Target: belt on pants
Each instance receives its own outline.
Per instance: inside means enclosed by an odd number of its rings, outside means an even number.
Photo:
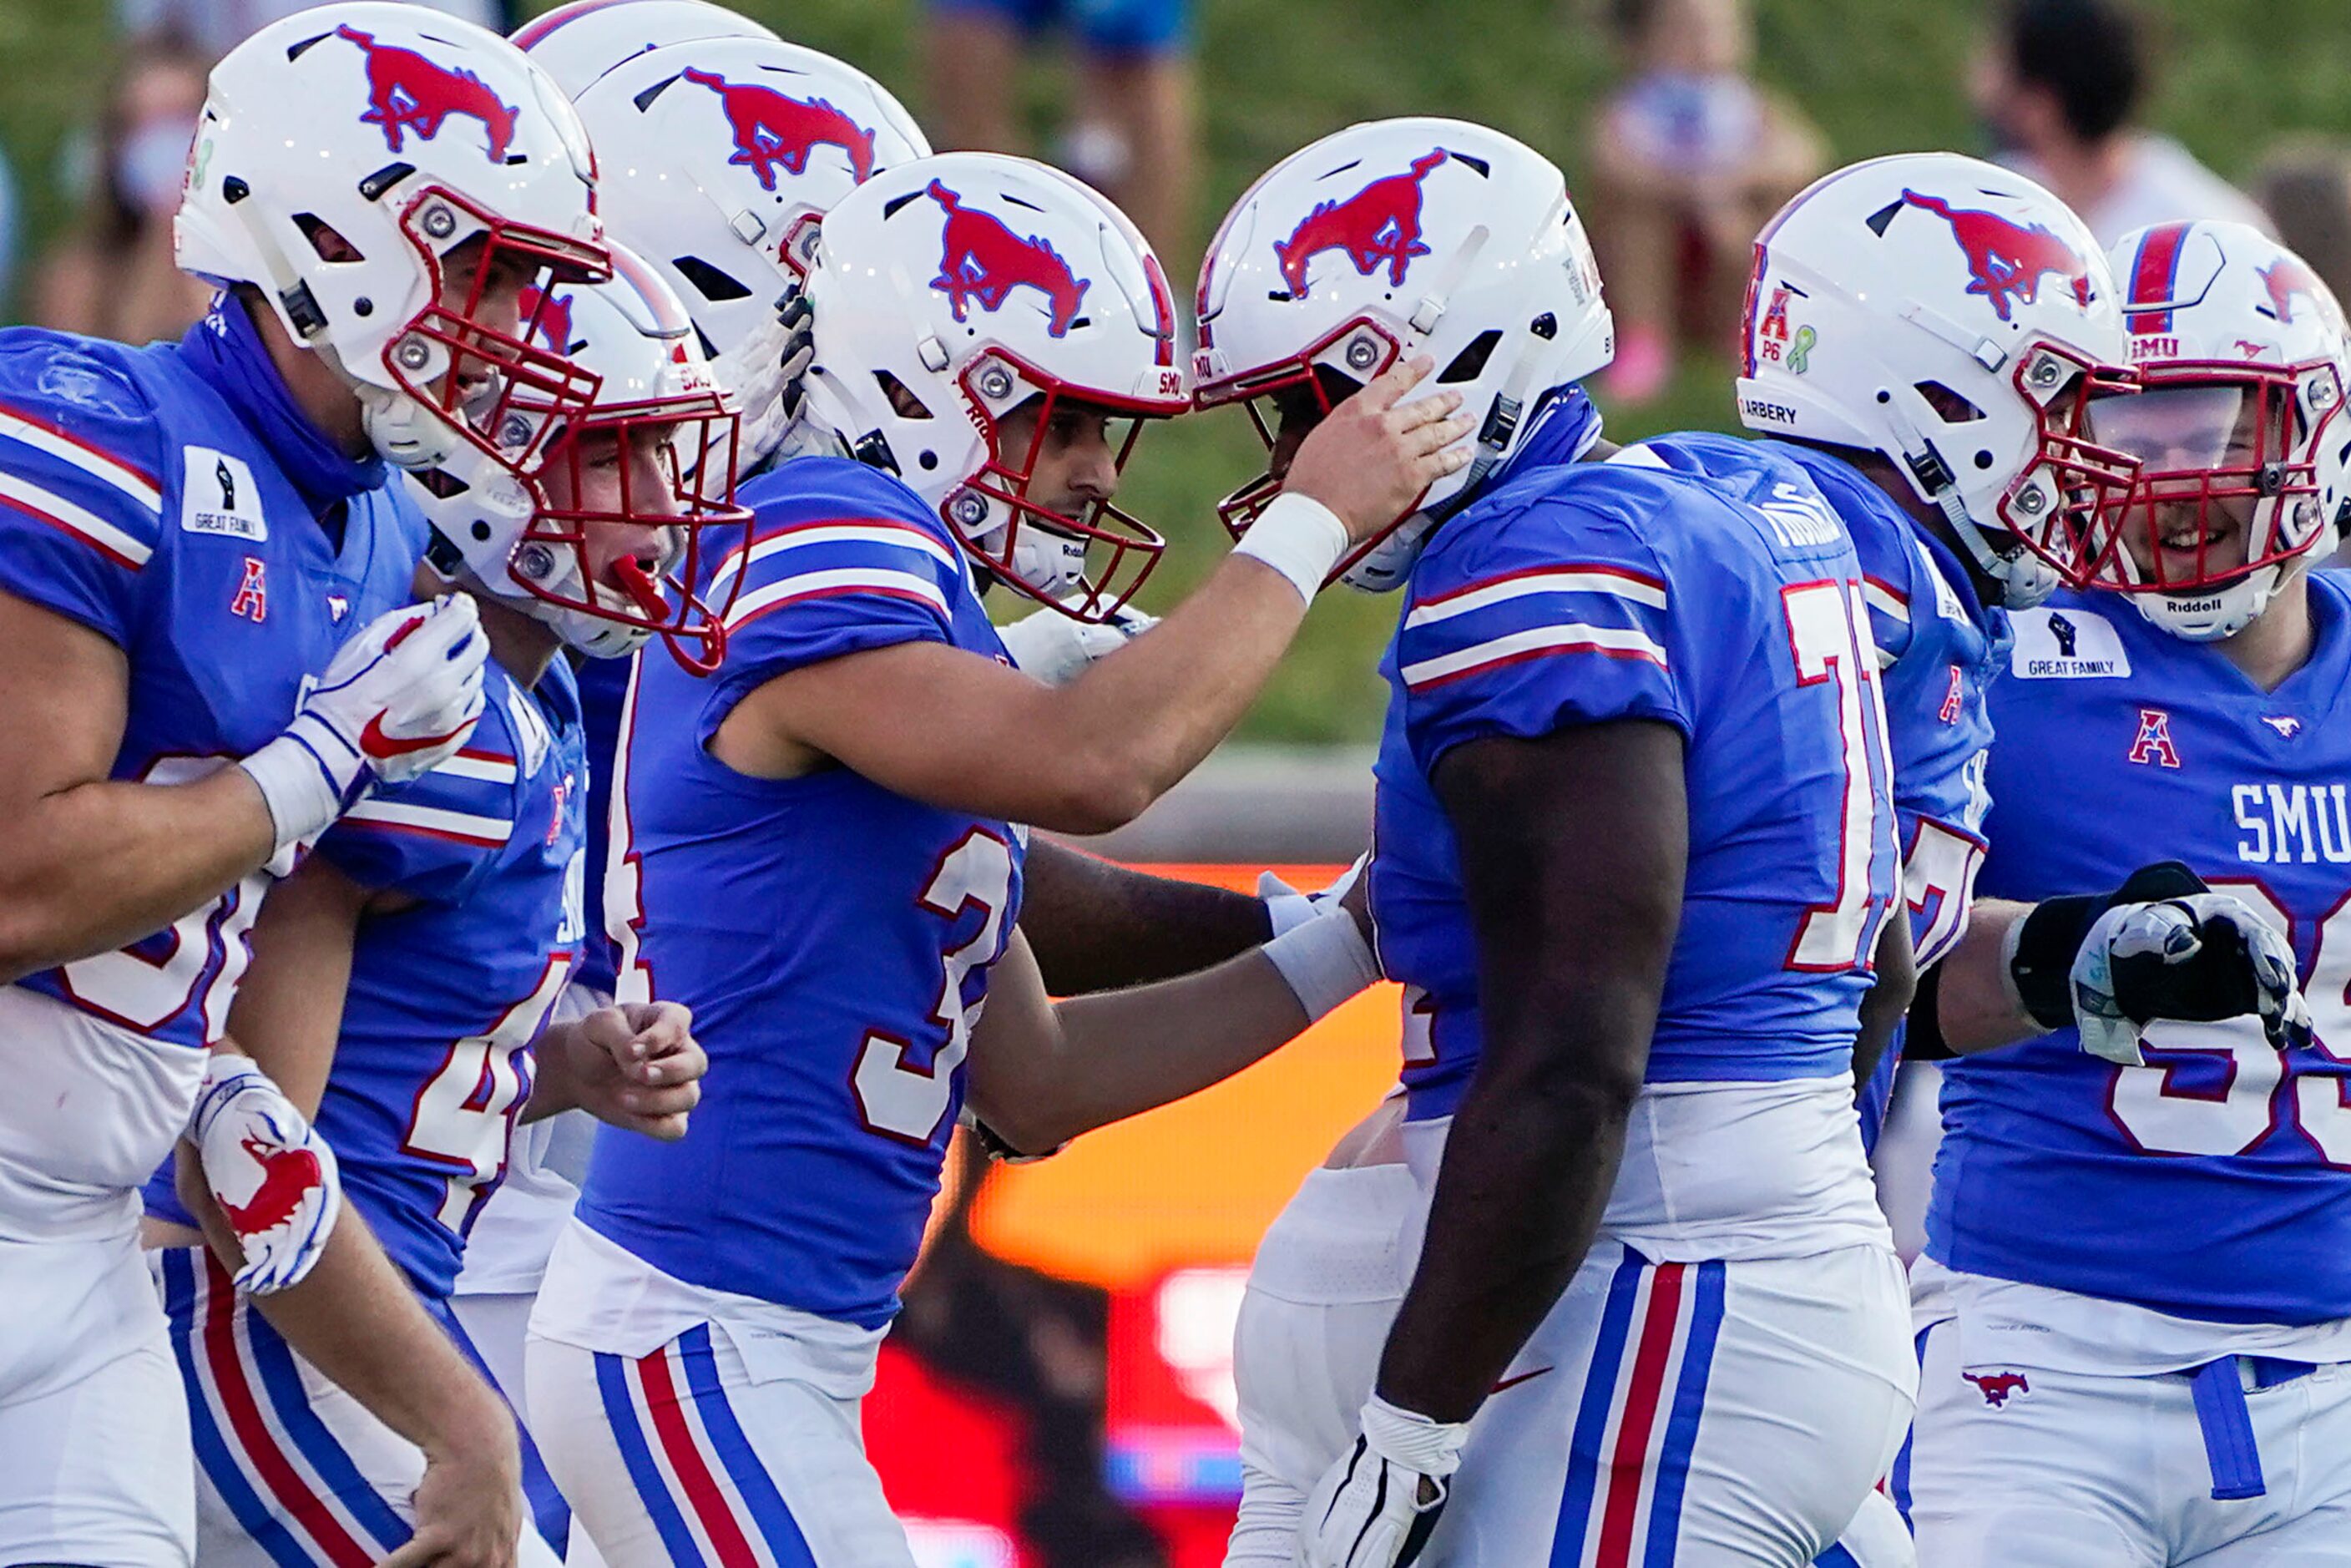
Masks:
[[[2316,1371],[2313,1364],[2257,1355],[2231,1355],[2176,1374],[2189,1379],[2212,1479],[2211,1497],[2217,1500],[2234,1500],[2263,1496],[2266,1489],[2245,1393],[2296,1381]]]

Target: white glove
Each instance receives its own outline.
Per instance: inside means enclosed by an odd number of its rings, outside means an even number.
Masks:
[[[287,730],[239,763],[259,787],[273,816],[279,848],[313,837],[343,812],[371,782],[398,783],[418,777],[454,755],[469,737],[483,708],[483,674],[488,649],[473,598],[460,593],[380,615],[339,652],[316,686],[303,698]]]
[[[1092,663],[1113,652],[1157,623],[1157,618],[1130,608],[1120,608],[1106,622],[1087,622],[1047,607],[997,629],[1017,669],[1049,685],[1063,685],[1083,672]]]
[[[1271,871],[1261,872],[1256,889],[1257,896],[1268,905],[1271,936],[1280,937],[1345,897],[1367,869],[1369,852],[1358,857],[1337,879],[1312,894],[1301,894]]]
[[[246,1261],[234,1281],[238,1288],[264,1294],[291,1286],[305,1277],[319,1258],[341,1207],[339,1168],[331,1150],[273,1082],[247,1057],[216,1051],[209,1061],[186,1134],[199,1150],[207,1187],[240,1241]]]
[[[2082,943],[2069,974],[2074,1014],[2085,1051],[2124,1065],[2144,1065],[2142,1040],[2147,1024],[2158,1019],[2211,1021],[2250,1015],[2259,1017],[2271,1044],[2280,1050],[2308,1043],[2313,1027],[2310,1011],[2296,985],[2296,965],[2287,940],[2241,900],[2225,894],[2198,893],[2156,902],[2116,904],[2096,919]]]
[[[1420,1556],[1447,1498],[1447,1480],[1458,1467],[1468,1429],[1466,1423],[1441,1423],[1388,1404],[1375,1395],[1364,1407],[1362,1431],[1351,1452],[1330,1469],[1311,1494],[1301,1523],[1298,1562],[1304,1568],[1402,1568]]]

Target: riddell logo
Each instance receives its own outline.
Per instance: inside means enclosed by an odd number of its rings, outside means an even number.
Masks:
[[[1430,172],[1447,162],[1449,154],[1439,147],[1413,161],[1407,172],[1376,179],[1346,199],[1318,204],[1285,241],[1276,240],[1273,248],[1292,298],[1302,298],[1308,294],[1307,267],[1312,256],[1334,248],[1345,253],[1360,276],[1370,277],[1385,262],[1390,287],[1401,286],[1411,260],[1431,253],[1421,238],[1422,183]]]
[[[1042,236],[1019,236],[993,214],[963,205],[961,195],[934,179],[925,193],[946,211],[940,273],[930,286],[948,295],[955,320],[963,321],[971,304],[994,314],[1016,287],[1029,287],[1043,294],[1050,307],[1048,335],[1061,339],[1071,329],[1091,280],[1076,278],[1068,262]]]
[[[515,109],[503,103],[482,79],[470,71],[443,68],[411,48],[378,44],[372,35],[342,24],[334,36],[357,45],[365,54],[371,108],[360,120],[381,127],[390,152],[401,152],[405,131],[413,131],[423,141],[435,139],[444,120],[452,114],[478,120],[486,131],[488,159],[494,163],[504,163],[516,130]]]
[[[1981,1375],[1962,1372],[1962,1378],[1978,1388],[1990,1406],[2001,1409],[2011,1396],[2028,1396],[2031,1392],[2030,1383],[2023,1374],[2014,1371],[2001,1371],[1994,1374]]]
[[[718,74],[688,68],[681,74],[685,81],[708,88],[718,95],[737,149],[727,162],[750,168],[765,191],[775,191],[778,166],[795,178],[806,172],[814,149],[820,145],[839,146],[849,158],[855,182],[862,183],[874,172],[875,135],[823,99],[796,99],[758,83],[730,83]]]
[[[2010,320],[2012,302],[2036,303],[2042,279],[2052,273],[2069,285],[2075,303],[2086,308],[2091,299],[2090,271],[2085,260],[2055,234],[2042,225],[2022,225],[1987,211],[1956,208],[1941,198],[1905,189],[1902,201],[1943,219],[1950,227],[1973,279],[1967,292],[1986,297],[2001,321]]]

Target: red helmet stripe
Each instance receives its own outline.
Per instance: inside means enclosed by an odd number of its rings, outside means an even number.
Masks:
[[[2176,222],[2151,228],[2142,238],[2133,267],[2129,287],[2129,302],[2168,303],[2172,298],[2179,261],[2191,224]],[[2137,311],[2127,316],[2126,329],[2134,335],[2171,331],[2173,323],[2172,310]]]

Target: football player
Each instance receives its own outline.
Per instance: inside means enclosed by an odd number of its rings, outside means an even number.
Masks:
[[[747,166],[731,162],[734,143],[722,100],[713,93],[638,96],[679,76],[684,62],[673,54],[668,66],[595,92],[580,108],[602,160],[599,205],[611,233],[634,235],[650,247],[645,259],[691,306],[694,329],[731,402],[747,415],[737,440],[739,476],[747,479],[776,450],[790,413],[789,387],[806,363],[805,331],[782,318],[778,303],[799,274],[789,256],[728,226],[728,217],[775,199]],[[869,77],[816,53],[779,43],[767,27],[703,0],[575,0],[522,26],[512,39],[575,99],[617,65],[682,42],[744,39],[774,46],[743,57],[722,44],[687,57],[695,68],[717,75],[789,72],[796,93],[856,108],[883,141],[911,120]],[[593,1118],[559,1113],[517,1128],[506,1176],[480,1213],[449,1305],[509,1400],[523,1405],[523,1352],[529,1309],[554,1243],[569,1217],[593,1140]],[[574,658],[587,774],[585,926],[557,1018],[590,1012],[612,1001],[613,963],[600,915],[613,747],[630,660]],[[768,171],[789,207],[820,212],[856,183],[846,151],[828,148],[792,169],[771,163]],[[526,1479],[542,1533],[560,1545],[567,1533],[568,1505],[528,1452]],[[893,163],[928,151],[918,143],[879,145],[876,159]],[[742,287],[717,283],[721,272]]]
[[[2311,570],[2335,545],[2350,498],[2344,317],[2305,264],[2249,226],[2207,221],[2137,230],[2112,253],[2137,384],[2090,402],[2085,434],[2138,461],[2131,484],[2105,488],[2076,558],[2090,588],[2016,615],[2015,644],[1991,690],[1991,847],[1973,925],[1946,964],[1937,1026],[1958,1059],[1947,1066],[1926,1253],[1914,1270],[1922,1364],[1917,1437],[1895,1479],[1917,1530],[1921,1560],[1936,1564],[2326,1563],[2341,1558],[2351,1522],[2351,1297],[2340,1174],[2351,1155],[2343,908],[2351,891],[2351,824],[2343,810],[2351,595],[2339,573]],[[2167,957],[2196,952],[2210,900],[2195,873],[2253,907],[2302,961],[2316,1030],[2285,1051],[2252,1020],[2147,1025],[2145,1011],[2072,1003],[2067,991],[2168,976]],[[2113,911],[2051,894],[2110,882],[2143,861],[2151,843],[2186,862],[2140,878],[2146,908]],[[2110,933],[2102,966],[2068,974],[2064,956],[2084,927]]]
[[[575,117],[501,39],[393,5],[330,5],[264,29],[214,68],[176,229],[181,264],[223,287],[212,313],[179,343],[141,350],[22,330],[0,338],[0,653],[10,729],[0,788],[13,830],[0,862],[8,1107],[0,1111],[0,1266],[12,1311],[0,1346],[0,1559],[183,1564],[192,1547],[193,1463],[164,1320],[136,1245],[137,1186],[187,1132],[241,1244],[252,1289],[287,1286],[315,1262],[336,1212],[332,1157],[262,1073],[219,1044],[266,885],[369,784],[410,779],[455,752],[479,714],[485,643],[467,600],[405,609],[420,533],[386,490],[386,462],[422,466],[465,451],[486,455],[503,403],[523,455],[538,438],[512,397],[532,388],[548,409],[581,406],[593,384],[518,338],[520,291],[549,269],[593,277],[604,265],[591,200],[592,167]]]
[[[2084,228],[2055,198],[2018,175],[1952,153],[1869,160],[1827,176],[1793,200],[1759,235],[1737,394],[1742,423],[1810,473],[1854,538],[1869,581],[1873,635],[1884,673],[1907,900],[1924,998],[1917,1012],[1930,1032],[1939,1006],[2009,1008],[1997,974],[1970,969],[1949,991],[1941,962],[1966,931],[1984,848],[1985,769],[1992,731],[1985,694],[2011,646],[2007,612],[2040,605],[2079,564],[2070,502],[2126,482],[2134,455],[2093,440],[2085,412],[2126,357],[2117,294]],[[2137,1016],[2215,1017],[2262,1005],[2250,969],[2287,959],[2241,902],[2214,897],[2199,904],[2195,955],[2181,953],[2158,986],[2136,980],[2115,1003]],[[1859,1100],[1865,1147],[1874,1145],[1903,1044],[1890,1027]],[[1714,435],[1677,435],[1647,444],[1664,461],[1699,472],[1739,458],[1741,444]],[[2064,971],[2111,965],[2083,919],[2065,929],[2074,946],[2025,956]],[[2273,966],[2271,1021],[2282,1036],[2294,998]],[[2045,272],[2028,279],[2013,258],[2030,256]],[[1865,1565],[1883,1555],[1855,1547]],[[2118,915],[2099,941],[2125,929]]]
[[[1990,220],[2070,234],[2074,218],[2038,188],[1969,159],[1938,153],[1865,162],[1820,181],[1766,230],[1746,329],[1752,356],[1740,401],[1749,424],[1782,435],[1773,449],[1805,468],[1852,533],[1865,567],[1896,770],[1895,792],[1914,937],[1922,970],[1947,954],[1963,928],[1980,844],[1985,742],[1984,685],[2007,643],[2001,603],[2035,602],[2053,588],[2057,571],[2005,517],[2014,497],[2041,500],[2128,465],[2126,454],[2099,454],[2077,431],[2094,369],[2120,359],[2120,318],[2105,286],[2080,301],[2070,288],[2038,290],[2033,299],[1987,298],[1941,226],[1919,232],[1903,195],[1949,186],[1980,196]],[[1241,1378],[1255,1490],[1295,1503],[1301,1482],[1270,1485],[1265,1457],[1294,1476],[1338,1441],[1339,1424],[1369,1388],[1365,1343],[1403,1291],[1393,1224],[1378,1219],[1406,1199],[1395,1140],[1366,1126],[1313,1175],[1260,1249],[1243,1314]],[[2174,971],[2168,998],[2135,989],[2131,1007],[2235,1010],[2259,936],[2238,941],[2251,912],[2215,903],[2197,988]],[[1692,473],[1736,478],[1750,462],[1748,444],[1714,435],[1677,435],[1645,443],[1635,455]],[[1879,1065],[1862,1106],[1865,1148],[1890,1084],[1899,1010],[1876,991],[1864,1015],[1862,1076]],[[1909,1549],[1898,1518],[1883,1503],[1879,1548],[1847,1540],[1861,1563],[1903,1560]],[[1918,326],[1916,294],[1938,299],[1941,331]],[[1974,442],[1964,469],[1943,462],[1959,434]],[[1980,333],[1985,359],[1959,347],[1959,321]],[[2066,367],[2054,382],[2029,375],[2045,354]]]
[[[204,1562],[345,1563],[353,1553],[415,1562],[506,1562],[515,1552],[522,1489],[512,1468],[453,1471],[401,1433],[430,1428],[424,1410],[463,1410],[475,1423],[511,1423],[506,1408],[466,1363],[472,1349],[446,1303],[475,1220],[504,1175],[515,1125],[580,1103],[613,1124],[672,1139],[683,1134],[701,1067],[683,1009],[662,1002],[549,1022],[580,939],[587,759],[565,646],[596,658],[627,654],[662,628],[689,643],[710,625],[674,578],[666,593],[684,612],[649,612],[648,584],[685,569],[714,541],[739,542],[748,516],[732,505],[734,419],[711,384],[680,305],[647,267],[616,247],[612,282],[558,290],[541,319],[600,385],[597,405],[560,429],[534,488],[484,463],[429,472],[417,484],[433,530],[419,585],[474,596],[493,651],[485,715],[467,747],[413,782],[376,791],[347,813],[275,894],[256,928],[256,958],[229,1022],[234,1035],[284,1084],[337,1150],[353,1212],[309,1280],[274,1297],[248,1300],[199,1248],[163,1252],[159,1264],[202,1460],[198,1554]],[[150,1189],[150,1212],[185,1221],[166,1171]],[[411,1498],[473,1505],[421,1529]],[[307,1325],[335,1354],[303,1355],[287,1345]],[[525,1560],[557,1562],[548,1543],[530,1537]]]
[[[1336,910],[1200,979],[1050,1007],[1018,925],[1027,826],[1092,829],[1129,818],[1206,753],[1257,692],[1331,567],[1354,537],[1464,459],[1451,396],[1390,410],[1413,371],[1400,371],[1300,455],[1298,502],[1164,622],[1055,689],[1008,668],[977,595],[982,581],[1101,614],[1126,595],[1157,541],[1110,506],[1128,433],[1105,427],[1188,407],[1170,298],[1142,236],[1100,196],[1045,166],[987,154],[948,154],[875,174],[828,212],[809,278],[816,337],[807,420],[851,457],[798,457],[746,487],[758,518],[752,548],[718,564],[705,596],[734,593],[726,663],[709,685],[673,685],[667,667],[642,660],[624,720],[607,900],[623,995],[687,1001],[715,1065],[694,1136],[673,1147],[604,1139],[534,1314],[528,1385],[549,1460],[589,1538],[615,1567],[744,1551],[859,1565],[911,1561],[857,1440],[857,1406],[925,1219],[968,1071],[973,1111],[1010,1147],[1036,1154],[1084,1128],[1186,1092],[1258,1057],[1369,978],[1353,919]]]
[[[1984,693],[2011,645],[2006,612],[2034,607],[2079,570],[2074,502],[2126,485],[2135,455],[2095,441],[2085,423],[2090,395],[2115,383],[2126,340],[2115,290],[2084,227],[2057,199],[2021,176],[1953,153],[1873,159],[1826,176],[1796,198],[1761,232],[1744,329],[1746,364],[1736,389],[1742,423],[1810,473],[1854,537],[1869,580],[1873,637],[1884,669],[1907,900],[1928,1020],[1945,979],[1938,967],[1966,929],[1983,849],[1984,774],[1991,730]],[[2120,1004],[2137,1016],[2223,1017],[2247,997],[2252,967],[2284,956],[2242,904],[2219,899],[2202,906],[2199,960],[2174,967],[2163,996],[2134,986]],[[1704,473],[1715,462],[1739,463],[1744,444],[1714,435],[1678,435],[1646,444],[1665,462]],[[1874,1144],[1899,1047],[1862,1064],[1864,1144]],[[2094,951],[2028,955],[2063,970],[2105,961]],[[2273,1028],[2283,1030],[2292,995],[2279,986],[2263,993]],[[1999,988],[1953,1002],[2002,1009]]]
[[[1245,1447],[1253,1490],[1228,1561],[1362,1564],[1630,1560],[1638,1552],[1800,1563],[1834,1539],[1892,1455],[1911,1406],[1902,1284],[1850,1113],[1851,1055],[1883,928],[1902,969],[1890,770],[1858,563],[1834,516],[1798,466],[1757,451],[1740,474],[1687,476],[1636,450],[1597,464],[1598,422],[1575,383],[1607,361],[1611,326],[1588,246],[1556,166],[1496,131],[1455,121],[1405,119],[1351,128],[1278,164],[1231,213],[1201,274],[1201,400],[1270,400],[1269,476],[1228,505],[1244,516],[1283,485],[1301,434],[1350,408],[1364,381],[1402,352],[1431,353],[1480,420],[1478,459],[1356,554],[1346,580],[1408,594],[1384,669],[1394,693],[1380,758],[1376,846],[1367,875],[1383,967],[1407,984],[1404,1123],[1365,1133],[1403,1157],[1346,1175],[1316,1228],[1349,1241],[1402,1175],[1413,1197],[1384,1260],[1411,1285],[1372,1327],[1385,1341],[1375,1389],[1343,1424],[1337,1453],[1280,1427]],[[1313,1398],[1323,1368],[1309,1356],[1255,1380]]]

